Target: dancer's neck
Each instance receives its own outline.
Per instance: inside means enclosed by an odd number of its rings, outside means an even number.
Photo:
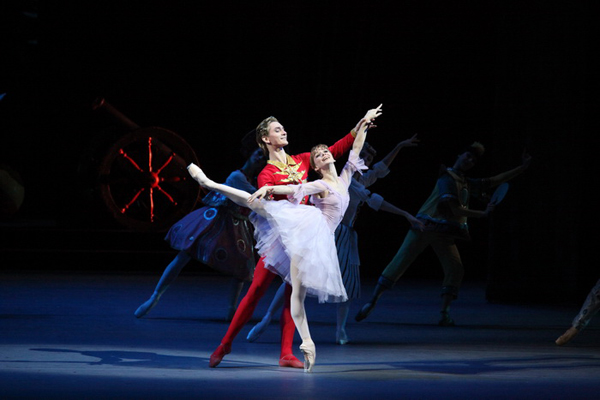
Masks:
[[[269,146],[268,148],[269,150],[269,160],[273,161],[277,161],[283,163],[287,163],[287,155],[283,147],[279,148],[273,148]]]
[[[339,183],[339,177],[335,168],[334,164],[329,164],[328,168],[322,170],[321,172],[322,176],[322,180],[326,181],[327,183],[332,184],[336,188]]]

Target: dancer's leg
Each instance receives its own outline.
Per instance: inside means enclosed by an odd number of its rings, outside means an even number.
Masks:
[[[243,327],[250,319],[258,303],[268,288],[273,279],[276,275],[266,269],[262,257],[256,265],[253,279],[248,291],[240,303],[235,313],[224,337],[222,338],[221,343],[213,353],[210,358],[209,367],[216,367],[221,361],[223,357],[231,351],[232,342]]]
[[[425,249],[430,243],[431,238],[430,234],[410,230],[407,234],[400,248],[397,253],[382,273],[379,279],[371,298],[359,311],[355,317],[355,321],[360,321],[366,318],[372,311],[383,292],[393,287],[397,281],[404,273],[414,261]]]
[[[573,325],[579,330],[584,329],[589,323],[593,316],[597,314],[600,309],[600,281],[599,279],[595,286],[591,289],[578,314],[573,321]]]
[[[230,345],[244,325],[249,321],[259,301],[264,295],[269,286],[276,275],[264,267],[263,259],[261,258],[256,266],[252,283],[243,299],[241,301],[234,315],[226,334],[222,339],[222,343]]]
[[[237,307],[238,300],[244,285],[244,280],[237,278],[232,278],[230,288],[229,304],[227,317],[227,321],[231,321]]]
[[[567,343],[588,325],[593,316],[596,315],[600,308],[600,281],[599,279],[595,286],[590,291],[579,312],[572,322],[572,326],[554,342],[558,345],[563,345]]]
[[[292,259],[290,267],[290,274],[292,278],[291,309],[291,315],[302,341],[300,348],[305,357],[305,362],[304,364],[305,372],[311,372],[315,362],[316,356],[316,349],[311,337],[304,305],[306,294],[306,288],[302,286],[301,281],[297,278],[298,272],[296,265]]]
[[[222,184],[217,183],[209,179],[199,167],[194,164],[190,164],[188,167],[188,171],[194,180],[196,180],[200,185],[209,189],[217,191],[225,196],[239,206],[254,209],[256,205],[260,205],[260,202],[247,203],[247,199],[252,195],[250,193]]]
[[[441,317],[438,324],[441,326],[454,326],[455,322],[449,315],[450,307],[451,303],[458,297],[458,292],[464,276],[464,269],[458,249],[453,239],[446,236],[438,235],[438,239],[432,242],[432,247],[438,257],[444,272],[444,277],[441,296],[442,297],[441,312]]]
[[[350,298],[348,301],[337,304],[337,318],[336,339],[336,343],[342,345],[346,344],[350,341],[347,335],[346,328],[347,321],[350,308],[351,304]]]
[[[284,303],[285,288],[287,284],[284,281],[280,286],[275,295],[267,311],[260,322],[255,325],[252,329],[247,336],[248,341],[252,342],[259,338],[260,336],[266,329],[270,323],[273,316],[281,307]]]
[[[303,368],[304,367],[303,363],[294,356],[292,348],[296,326],[291,314],[291,302],[292,286],[286,283],[284,286],[284,303],[280,318],[281,340],[281,355],[279,365],[285,367]]]
[[[135,311],[134,315],[138,318],[145,316],[158,302],[163,293],[165,292],[168,287],[177,277],[184,266],[190,261],[191,257],[187,252],[180,251],[174,259],[172,260],[163,273],[151,297],[145,302]]]

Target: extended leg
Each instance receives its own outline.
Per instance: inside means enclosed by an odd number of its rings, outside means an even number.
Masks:
[[[148,300],[138,307],[134,314],[138,318],[145,316],[158,302],[163,293],[165,292],[168,287],[177,277],[184,266],[190,261],[191,257],[187,252],[180,251],[167,267],[163,273],[152,295]]]
[[[361,309],[355,317],[355,321],[360,321],[366,318],[373,310],[377,302],[385,290],[391,289],[417,257],[429,244],[431,238],[430,234],[410,230],[407,234],[402,245],[394,257],[382,273],[379,279],[371,298]]]
[[[578,314],[574,319],[570,328],[554,342],[558,345],[563,345],[567,343],[577,335],[582,330],[588,325],[593,316],[597,313],[600,308],[600,281],[599,279],[595,286],[591,289]]]
[[[222,184],[217,183],[209,179],[199,167],[194,164],[190,164],[188,167],[188,171],[194,180],[196,180],[200,185],[209,189],[217,191],[225,196],[238,205],[242,207],[252,208],[251,204],[256,204],[254,203],[248,203],[247,200],[251,194],[241,190]]]
[[[281,308],[285,301],[284,297],[286,285],[284,281],[280,286],[275,295],[266,313],[260,322],[254,326],[247,336],[248,341],[252,342],[259,338],[269,325],[274,314]]]
[[[258,303],[268,288],[270,284],[276,275],[266,269],[262,257],[255,267],[254,277],[251,284],[246,294],[240,303],[233,317],[228,329],[219,346],[211,356],[209,366],[216,367],[221,361],[223,357],[231,351],[232,342],[243,327],[250,319]]]

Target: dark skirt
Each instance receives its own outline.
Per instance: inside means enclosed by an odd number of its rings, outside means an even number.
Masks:
[[[357,234],[354,229],[343,224],[340,224],[335,231],[335,240],[341,275],[347,293],[348,299],[352,299],[359,298],[361,293],[360,273],[359,271],[360,261],[358,251],[357,238]]]
[[[220,194],[212,192],[202,200],[206,205],[192,212],[174,224],[167,233],[165,239],[173,249],[186,252],[199,261],[222,273],[242,280],[251,281],[256,263],[254,249],[252,224],[248,221],[249,209],[239,207]]]

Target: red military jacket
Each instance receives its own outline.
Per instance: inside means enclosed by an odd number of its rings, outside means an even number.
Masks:
[[[277,161],[268,160],[267,164],[259,174],[257,179],[258,187],[267,186],[283,185],[298,184],[306,182],[310,165],[310,151],[296,155],[286,155],[287,159],[285,163]],[[349,150],[354,142],[355,132],[353,131],[328,148],[336,160]],[[273,195],[275,200],[287,199],[285,195]],[[304,197],[302,203],[308,203],[308,197]]]

